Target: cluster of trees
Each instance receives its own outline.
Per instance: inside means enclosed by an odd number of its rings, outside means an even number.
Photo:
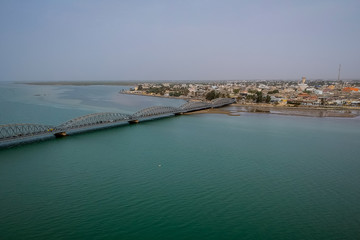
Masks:
[[[151,87],[147,89],[146,88],[146,93],[149,94],[153,93],[154,94],[163,96],[166,92],[167,91],[169,92],[169,96],[173,96],[178,97],[182,95],[186,96],[189,94],[189,90],[188,89],[184,87],[178,88],[166,87],[162,85],[158,87]],[[141,84],[138,87],[138,90],[144,90]]]
[[[229,94],[221,93],[217,91],[213,90],[209,92],[205,95],[206,100],[209,100],[210,101],[217,98],[225,98],[230,97]]]
[[[269,103],[271,100],[271,98],[268,94],[267,96],[263,96],[263,95],[261,91],[257,91],[253,94],[249,95],[247,95],[246,99],[249,100],[256,101],[256,103],[260,103],[264,102]]]
[[[268,94],[274,94],[279,93],[279,90],[275,89],[277,90],[269,91]]]
[[[169,92],[169,96],[180,97],[178,96],[184,95],[182,96],[187,96],[189,94],[189,90],[186,88],[176,88],[176,91],[173,91]]]
[[[164,95],[167,89],[166,87],[162,86],[160,87],[150,87],[150,88],[146,90],[146,93],[150,94],[151,93],[162,95]]]
[[[302,103],[300,101],[292,100],[288,100],[287,103],[289,104],[293,104],[294,106],[298,106]]]
[[[233,93],[236,94],[238,94],[240,91],[240,89],[233,89]]]
[[[248,89],[248,93],[256,94],[258,91],[253,89]]]

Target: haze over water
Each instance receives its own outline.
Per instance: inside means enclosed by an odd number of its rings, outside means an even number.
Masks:
[[[294,117],[263,114],[243,113],[239,116],[215,114],[186,115],[131,125],[0,150],[0,239],[245,239],[357,239],[360,235],[360,191],[358,187],[360,180],[359,119]],[[87,87],[57,86],[34,87],[2,84],[0,88],[0,124],[33,122],[51,124],[58,124],[75,117],[94,112],[114,111],[131,113],[148,106],[159,105],[180,106],[184,101],[158,98],[123,95],[118,94],[122,87],[91,86]]]

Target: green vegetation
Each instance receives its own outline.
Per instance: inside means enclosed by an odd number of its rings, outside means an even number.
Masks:
[[[175,91],[170,92],[169,95],[170,96],[178,97],[182,95],[185,96],[187,96],[189,94],[189,90],[186,88],[177,88],[177,90]]]
[[[161,95],[161,96],[165,95],[166,92],[168,92],[170,97],[171,96],[178,97],[184,95],[182,96],[186,96],[189,94],[189,90],[188,89],[184,87],[176,88],[166,87],[162,85],[158,86],[154,86],[147,89],[146,88],[146,93],[149,94]],[[141,89],[137,88],[140,90],[144,90],[142,86]],[[140,87],[141,85],[137,86]]]
[[[210,101],[217,98],[224,98],[229,97],[229,94],[226,94],[218,92],[214,90],[213,90],[209,92],[205,95],[206,100],[209,100]]]
[[[254,94],[249,94],[246,96],[246,100],[256,101],[254,102],[259,103],[265,102],[268,103],[271,101],[271,98],[268,94],[265,98],[263,95],[261,91],[258,91],[254,92]]]
[[[253,89],[250,89],[249,88],[248,93],[256,94],[258,91]]]
[[[176,88],[176,91],[170,92],[169,95],[170,96],[178,97],[182,95],[185,96],[187,96],[189,94],[189,90],[186,88]]]
[[[271,98],[268,94],[265,99],[266,104],[267,103],[270,103],[271,99]]]
[[[263,96],[261,91],[257,91],[256,93],[257,99],[256,97],[256,102],[259,103],[263,102]]]
[[[146,91],[147,94],[154,93],[152,94],[162,95],[162,97],[165,93],[167,89],[163,86],[159,87],[151,87],[148,89]]]
[[[294,100],[288,100],[287,103],[290,104],[295,105],[293,106],[298,106],[302,103],[301,102]]]
[[[182,95],[180,92],[176,91],[174,92],[170,92],[169,95],[170,96],[178,97]]]
[[[275,89],[277,90],[269,91],[268,94],[274,94],[279,93],[279,90]]]
[[[220,97],[220,93],[215,91],[216,90],[211,90],[213,91],[208,92],[205,97],[206,99],[210,101],[212,100]]]
[[[252,100],[252,101],[256,100],[257,96],[255,95],[247,95],[246,98],[246,100]]]

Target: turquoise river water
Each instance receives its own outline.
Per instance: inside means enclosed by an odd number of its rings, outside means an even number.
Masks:
[[[219,114],[202,114],[186,115],[87,133],[0,150],[0,239],[218,239],[360,239],[360,119],[295,117],[266,114],[242,113],[239,117]],[[0,85],[0,124],[13,123],[31,123],[58,124],[75,117],[95,112],[119,112],[132,113],[142,108],[157,105],[179,106],[185,101],[179,100],[117,94],[124,87],[114,86],[29,86],[9,83]]]

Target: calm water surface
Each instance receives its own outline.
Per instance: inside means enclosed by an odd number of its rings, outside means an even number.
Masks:
[[[240,116],[214,115],[191,115],[169,118],[47,141],[0,150],[0,239],[360,239],[360,143],[360,119],[313,118],[244,113]],[[155,105],[181,106],[183,101],[157,98],[119,95],[120,87],[104,87],[100,86],[82,87],[10,85],[0,85],[0,123],[21,122],[60,123],[74,117],[94,112],[107,111],[134,112],[144,107]]]

